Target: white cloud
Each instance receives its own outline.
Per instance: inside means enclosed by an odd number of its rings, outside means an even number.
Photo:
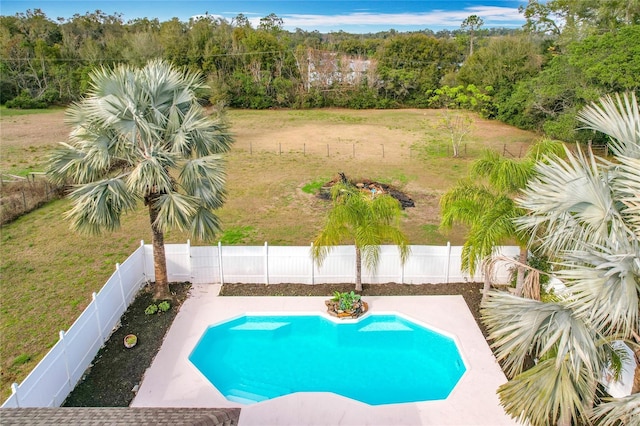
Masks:
[[[284,22],[284,26],[288,29],[300,28],[309,30],[314,29],[342,27],[383,27],[387,29],[406,27],[419,27],[426,28],[431,27],[455,29],[459,28],[464,19],[471,15],[477,15],[484,20],[484,27],[504,26],[519,27],[524,23],[524,19],[517,9],[501,7],[478,6],[456,11],[446,11],[438,10],[422,13],[412,13],[380,14],[363,12],[337,15],[324,15],[290,14],[280,15]],[[251,23],[257,25],[259,18],[255,22]]]

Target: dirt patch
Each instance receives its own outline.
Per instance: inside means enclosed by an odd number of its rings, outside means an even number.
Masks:
[[[337,177],[323,185],[318,192],[318,197],[325,200],[331,200],[331,188],[335,185],[340,182],[351,185],[358,188],[362,191],[370,192],[372,197],[383,194],[387,194],[398,200],[403,209],[410,207],[415,207],[415,202],[411,197],[391,185],[374,181],[370,179],[349,179],[343,172],[339,172]]]
[[[169,285],[174,297],[168,312],[145,315],[145,309],[153,303],[153,294],[148,287],[142,290],[121,318],[121,326],[113,333],[94,359],[92,365],[80,382],[63,403],[67,407],[128,407],[136,394],[131,390],[140,383],[144,374],[162,345],[164,337],[184,300],[187,296],[190,284],[177,283]],[[136,346],[129,349],[124,347],[124,337],[129,334],[134,334],[138,337]]]

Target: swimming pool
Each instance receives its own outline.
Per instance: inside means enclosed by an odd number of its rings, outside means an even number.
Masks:
[[[191,363],[229,400],[249,404],[297,392],[331,392],[373,405],[446,399],[466,370],[466,366],[453,339],[396,314],[371,314],[357,321],[337,322],[321,315],[247,315],[208,327],[189,356]]]

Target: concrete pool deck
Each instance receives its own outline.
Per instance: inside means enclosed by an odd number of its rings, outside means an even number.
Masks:
[[[228,401],[188,360],[189,355],[208,326],[247,313],[325,312],[324,297],[217,297],[220,285],[193,285],[189,298],[185,301],[167,334],[160,350],[144,377],[137,394],[132,403],[131,407],[189,407],[218,408],[241,407],[239,425],[477,425],[517,425],[518,423],[506,415],[499,403],[496,390],[506,379],[477,325],[462,296],[403,296],[365,297],[371,312],[396,312],[455,336],[468,369],[446,400],[373,406],[330,393],[297,393],[250,405],[245,405]]]

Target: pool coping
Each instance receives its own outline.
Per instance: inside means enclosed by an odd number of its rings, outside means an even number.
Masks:
[[[250,405],[245,405],[228,401],[187,358],[207,327],[246,314],[324,314],[326,297],[218,297],[219,284],[193,285],[189,298],[185,301],[166,336],[160,351],[147,371],[131,407],[178,407],[241,408],[239,425],[360,425],[515,425],[519,423],[506,415],[499,403],[496,390],[506,379],[477,325],[462,296],[365,296],[371,311],[380,314],[392,312],[453,338],[458,346],[467,370],[446,400],[373,406],[330,393],[297,393]]]

